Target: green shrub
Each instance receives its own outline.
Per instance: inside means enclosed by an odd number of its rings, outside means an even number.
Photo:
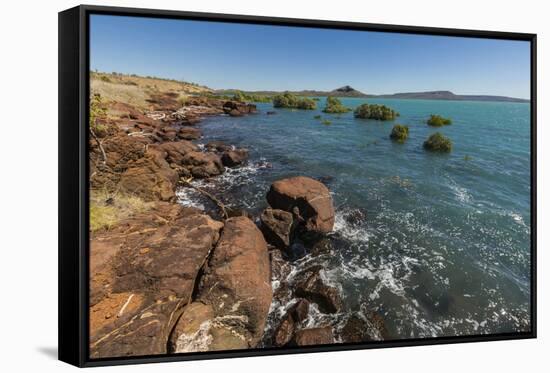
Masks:
[[[273,106],[280,108],[290,108],[306,110],[312,110],[316,109],[316,103],[314,100],[307,98],[302,98],[288,92],[274,96],[273,99]]]
[[[385,121],[388,120],[392,120],[399,116],[399,113],[384,105],[375,104],[371,104],[365,103],[356,108],[354,114],[356,118],[369,119],[373,119]]]
[[[332,123],[331,121],[327,119],[323,119],[322,122],[322,124],[326,125],[330,125]]]
[[[407,139],[409,134],[409,130],[408,126],[401,125],[397,124],[393,128],[390,135],[390,138],[395,141],[399,143],[404,143],[406,139]]]
[[[351,111],[351,109],[344,106],[339,99],[335,97],[329,96],[326,101],[326,105],[324,109],[323,108],[323,112],[328,113],[345,113]]]
[[[437,152],[451,152],[452,148],[452,144],[451,140],[440,133],[436,132],[430,136],[423,144],[423,147],[427,150]]]
[[[316,115],[315,114],[314,119],[320,120],[321,119],[321,115]]]
[[[439,115],[433,115],[433,113],[427,121],[427,124],[431,126],[438,127],[440,127],[444,125],[448,125],[452,124],[452,120],[448,118],[445,118]]]
[[[90,97],[89,124],[90,128],[95,131],[104,129],[98,127],[101,125],[96,121],[99,119],[105,118],[107,112],[103,105],[101,95],[96,93],[92,93]]]

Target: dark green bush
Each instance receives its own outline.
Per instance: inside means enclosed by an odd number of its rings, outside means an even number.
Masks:
[[[321,119],[321,115],[316,115],[315,114],[314,119],[319,119],[317,120]]]
[[[234,96],[233,94],[232,100],[242,102],[260,102],[265,103],[273,101],[271,100],[273,99],[269,96],[265,95],[260,95],[248,94],[241,91],[235,91]]]
[[[433,113],[427,121],[427,124],[431,126],[438,127],[440,127],[444,125],[448,125],[452,124],[452,120],[448,118],[445,118],[439,115],[433,115]]]
[[[440,133],[436,132],[430,136],[423,144],[423,147],[427,150],[437,152],[451,152],[452,148],[452,144],[451,140]]]
[[[406,139],[407,139],[409,134],[409,130],[408,126],[401,125],[397,124],[393,128],[390,135],[390,138],[395,141],[399,143],[404,143]]]
[[[339,99],[335,97],[329,96],[326,100],[326,105],[324,109],[323,108],[323,112],[328,113],[345,113],[351,111],[351,109],[349,108],[344,106]]]
[[[384,121],[388,120],[392,120],[399,116],[399,113],[384,105],[375,104],[371,104],[365,103],[356,108],[354,114],[356,118],[369,119],[383,120]]]
[[[306,110],[312,110],[316,109],[316,103],[313,99],[305,98],[298,97],[292,93],[286,92],[286,93],[274,96],[273,99],[273,106],[280,108],[290,108]]]

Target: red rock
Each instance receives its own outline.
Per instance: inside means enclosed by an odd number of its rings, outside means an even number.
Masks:
[[[322,345],[326,344],[330,344],[334,342],[332,328],[328,326],[324,327],[305,329],[299,330],[294,334],[293,342],[298,346]]]
[[[222,163],[227,167],[235,167],[241,165],[247,161],[248,157],[248,151],[245,149],[238,149],[234,150],[230,150],[226,151],[222,154]]]
[[[199,178],[205,178],[218,175],[224,172],[224,167],[219,156],[217,154],[194,151],[188,153],[183,157],[182,161],[182,165],[187,166],[190,171],[194,177]]]
[[[293,217],[291,213],[282,210],[267,208],[262,213],[260,217],[262,231],[267,241],[274,246],[280,248],[285,248],[289,246],[293,232]]]
[[[260,231],[251,220],[244,216],[227,219],[220,239],[212,254],[200,283],[196,301],[208,306],[200,314],[208,312],[208,307],[212,310],[213,315],[193,316],[201,319],[202,330],[196,327],[187,329],[186,333],[172,336],[172,346],[176,352],[198,350],[221,350],[257,347],[263,334],[272,298],[268,252],[266,243]],[[182,324],[189,324],[190,316],[186,309],[180,319]],[[206,339],[207,343],[197,343],[198,336]],[[181,325],[179,320],[176,328]]]
[[[156,203],[149,211],[135,215],[119,224],[111,230],[92,236],[90,251],[90,354],[93,358],[163,354],[167,353],[168,338],[183,308],[190,300],[201,270],[218,238],[223,225],[197,210],[167,203]]]
[[[155,200],[169,201],[175,198],[175,190],[178,180],[178,173],[170,167],[166,160],[167,154],[163,149],[156,147],[152,147],[147,150],[146,156],[135,161],[128,163],[128,169],[121,175],[119,186],[123,191],[137,195],[148,201]]]
[[[299,176],[276,181],[272,184],[267,196],[268,202],[272,208],[279,209],[290,212],[298,213],[298,218],[304,221],[302,225],[307,231],[319,233],[326,233],[331,232],[334,224],[334,209],[332,199],[329,190],[320,182],[307,177]]]

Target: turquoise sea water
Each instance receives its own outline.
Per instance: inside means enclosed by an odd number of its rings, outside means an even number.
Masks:
[[[384,122],[354,118],[352,113],[334,115],[321,113],[325,98],[321,98],[316,111],[273,109],[272,104],[258,104],[259,114],[237,118],[213,117],[203,120],[204,141],[221,140],[250,150],[249,166],[229,171],[219,179],[214,192],[229,205],[259,212],[266,206],[265,195],[272,181],[293,175],[306,175],[323,181],[331,191],[336,208],[336,226],[330,251],[319,256],[307,255],[294,263],[298,267],[314,261],[323,265],[325,278],[340,288],[349,312],[375,311],[382,315],[392,338],[406,338],[528,331],[530,327],[530,113],[529,104],[509,103],[380,99],[369,99],[368,103],[383,103],[402,114],[394,121]],[[423,141],[438,130],[453,140],[453,151],[449,154],[432,154],[422,148]],[[410,136],[405,144],[394,143],[388,138],[394,123],[409,125]],[[454,124],[436,129],[424,123],[431,113],[452,118]],[[181,193],[182,203],[204,204],[196,194],[189,190]],[[354,108],[366,99],[341,99],[345,105]],[[326,126],[313,117],[319,114],[333,122]],[[266,115],[267,110],[276,110],[276,115]],[[319,323],[326,316],[317,314]]]

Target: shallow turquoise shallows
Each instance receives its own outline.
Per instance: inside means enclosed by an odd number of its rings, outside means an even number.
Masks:
[[[250,150],[249,166],[228,171],[214,185],[203,183],[230,206],[246,208],[258,212],[266,206],[265,196],[273,180],[296,175],[305,175],[323,181],[332,192],[336,210],[336,224],[329,251],[315,256],[308,254],[292,263],[298,269],[313,262],[323,265],[325,279],[340,287],[348,312],[378,312],[385,320],[389,335],[395,338],[446,336],[528,331],[530,324],[530,106],[524,103],[510,103],[342,98],[343,104],[353,108],[364,102],[385,104],[402,114],[394,121],[354,119],[353,112],[337,115],[321,113],[325,99],[321,97],[316,111],[274,109],[271,104],[258,104],[259,114],[242,117],[211,117],[203,121],[204,141],[221,140]],[[429,153],[421,146],[429,135],[438,131],[451,138],[454,147],[450,154]],[[403,144],[393,143],[388,137],[395,122],[409,126],[409,139]],[[431,113],[451,118],[454,124],[438,128],[430,127],[425,123]],[[179,194],[183,204],[208,204],[198,195],[188,188]],[[320,325],[329,316],[319,313],[315,316]],[[323,124],[322,119],[330,119],[331,125]]]

